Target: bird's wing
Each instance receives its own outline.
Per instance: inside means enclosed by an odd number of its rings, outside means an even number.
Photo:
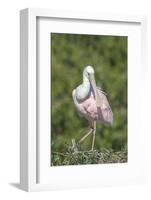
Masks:
[[[102,92],[106,97],[107,95],[107,93],[102,90],[101,87],[97,87],[99,86],[95,87]]]
[[[110,106],[106,96],[102,90],[97,88],[98,105],[99,118],[102,120],[102,118],[104,122],[111,124],[113,123],[113,114]]]

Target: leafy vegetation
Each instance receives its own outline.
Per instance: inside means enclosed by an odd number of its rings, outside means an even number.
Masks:
[[[88,158],[88,163],[94,163],[92,158],[96,158],[95,163],[102,163],[102,153],[104,152],[105,157],[109,151],[110,156],[105,159],[105,163],[117,161],[123,162],[121,159],[126,160],[127,152],[127,36],[108,36],[86,35],[51,33],[51,75],[52,79],[51,90],[51,114],[52,118],[51,125],[51,139],[52,165],[77,164],[84,164],[83,157],[85,154]],[[87,65],[92,65],[95,70],[96,83],[107,93],[107,97],[110,103],[114,116],[114,123],[112,127],[101,124],[97,124],[97,128],[95,146],[96,151],[90,153],[92,139],[91,135],[81,146],[80,150],[76,155],[69,151],[68,151],[73,137],[77,142],[83,135],[87,133],[88,121],[79,116],[75,108],[72,98],[72,90],[82,83],[82,76],[83,68]],[[114,155],[119,154],[123,156],[120,160],[113,159]],[[82,161],[77,160],[78,156]],[[55,154],[54,152],[62,153],[60,154]]]

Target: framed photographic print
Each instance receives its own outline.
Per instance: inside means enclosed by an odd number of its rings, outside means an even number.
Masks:
[[[142,103],[142,94],[144,84],[146,65],[146,16],[132,16],[114,15],[95,13],[79,13],[68,11],[56,11],[44,9],[25,9],[20,12],[20,42],[21,46],[20,61],[20,119],[20,181],[22,189],[29,191],[48,190],[70,188],[93,187],[115,185],[123,185],[141,183],[146,182],[147,173],[146,168],[145,143],[146,137],[143,131],[144,126],[141,109]]]

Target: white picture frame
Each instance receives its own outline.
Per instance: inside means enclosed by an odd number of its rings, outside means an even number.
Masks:
[[[39,87],[44,87],[49,90],[50,77],[48,71],[43,72],[43,76],[47,76],[41,86],[37,77],[39,76],[37,68],[41,51],[37,51],[38,45],[38,38],[37,34],[38,28],[38,19],[40,18],[49,20],[54,19],[63,21],[68,19],[72,25],[72,21],[81,21],[82,23],[89,22],[97,24],[96,26],[100,26],[100,22],[112,24],[119,24],[122,26],[126,24],[125,31],[130,28],[134,34],[135,24],[137,27],[135,31],[137,39],[137,31],[139,31],[138,38],[139,48],[140,52],[135,54],[134,49],[128,49],[132,52],[129,55],[130,65],[139,65],[137,72],[136,67],[129,71],[128,75],[131,80],[136,69],[136,74],[133,79],[139,84],[140,75],[143,81],[145,79],[146,61],[147,42],[146,39],[146,17],[141,15],[137,16],[130,16],[82,12],[62,11],[57,11],[46,9],[25,9],[20,11],[20,182],[21,188],[27,191],[33,191],[59,189],[79,187],[93,187],[115,185],[123,185],[141,183],[146,182],[147,177],[145,149],[145,144],[146,140],[145,133],[143,133],[143,122],[141,127],[137,128],[138,133],[138,144],[134,144],[135,150],[128,151],[130,158],[134,160],[132,164],[127,163],[123,165],[120,164],[121,168],[117,165],[86,166],[63,167],[57,168],[49,174],[48,167],[45,167],[48,163],[45,153],[49,155],[48,149],[43,150],[43,146],[47,146],[47,138],[43,138],[38,135],[40,119],[39,116],[39,107],[38,99],[40,98],[38,93]],[[133,108],[134,103],[132,100],[128,108],[131,114],[128,119],[130,124],[133,119],[134,115],[138,115],[142,111],[134,113]],[[49,117],[45,116],[47,124],[44,124],[46,128],[46,133],[50,128],[49,121]],[[115,27],[110,27],[111,34],[120,35]],[[49,27],[53,27],[53,24],[43,25],[43,29],[47,32]],[[46,105],[49,105],[50,100],[48,96],[51,96],[45,92],[44,94],[47,100]],[[46,57],[46,61],[42,62],[43,66],[48,66],[48,57]],[[129,145],[132,146],[135,135],[130,138]],[[139,156],[135,154],[137,149],[142,161],[139,164]],[[136,102],[137,106],[141,106],[141,99],[140,102]],[[142,119],[138,119],[140,127]],[[138,57],[137,63],[133,56]],[[139,85],[141,91],[143,84]],[[141,145],[141,153],[139,150],[139,145]],[[46,67],[39,69],[44,71]],[[131,81],[128,85],[130,90]],[[45,48],[46,46],[42,47],[42,44],[39,48]],[[66,176],[70,173],[70,178]],[[95,171],[92,177],[92,171]],[[74,32],[73,28],[70,32]],[[46,44],[46,40],[42,42]],[[80,177],[76,175],[80,173]],[[135,92],[139,91],[137,88]],[[132,125],[133,129],[136,127]],[[44,54],[47,55],[48,51]]]

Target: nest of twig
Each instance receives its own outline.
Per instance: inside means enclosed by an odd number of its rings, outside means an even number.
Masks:
[[[62,153],[63,152],[52,152],[52,156],[51,163],[52,166],[74,165],[89,164],[99,164],[116,163],[123,163],[127,162],[127,150],[116,151],[105,149],[90,151],[82,151],[80,150],[80,146],[73,141],[72,142],[72,146],[69,146],[66,152]]]

